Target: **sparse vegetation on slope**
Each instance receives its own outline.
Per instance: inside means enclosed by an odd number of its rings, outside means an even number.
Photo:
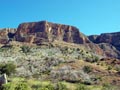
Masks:
[[[0,63],[1,74],[3,73],[7,73],[7,75],[10,75],[10,78],[15,76],[17,77],[21,77],[29,79],[36,79],[42,82],[46,81],[46,80],[50,81],[50,83],[46,85],[29,83],[31,82],[26,80],[19,81],[14,83],[11,78],[11,82],[8,83],[8,85],[3,85],[4,89],[9,88],[14,88],[13,90],[15,90],[15,88],[27,88],[34,90],[56,90],[60,90],[64,88],[66,90],[70,90],[70,89],[69,85],[71,84],[75,84],[71,90],[78,90],[81,88],[84,90],[90,90],[88,89],[95,90],[90,87],[91,86],[98,85],[98,87],[103,87],[97,90],[100,90],[105,87],[100,85],[107,83],[113,85],[119,85],[119,60],[114,60],[110,62],[106,59],[100,59],[102,58],[98,55],[97,55],[92,52],[86,50],[83,46],[65,43],[61,42],[57,43],[56,42],[54,43],[46,43],[48,44],[38,46],[34,45],[9,45],[10,47],[2,46],[1,49],[0,55],[0,59],[1,65]],[[69,84],[63,84],[57,82],[62,82],[64,81]],[[25,85],[21,85],[22,82]],[[85,84],[83,85],[80,84]]]

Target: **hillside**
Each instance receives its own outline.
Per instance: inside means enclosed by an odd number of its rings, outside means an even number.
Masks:
[[[70,84],[77,84],[81,83],[85,85],[89,85],[92,86],[94,85],[101,86],[106,84],[116,86],[120,86],[120,62],[119,57],[120,53],[119,46],[119,32],[115,33],[107,34],[103,34],[95,36],[88,36],[88,37],[79,31],[79,29],[73,26],[58,24],[45,21],[39,21],[41,22],[36,22],[24,23],[20,24],[17,29],[2,29],[0,32],[0,59],[1,67],[0,65],[1,74],[5,72],[2,72],[2,64],[12,63],[16,66],[15,71],[14,73],[13,73],[9,76],[10,78],[19,77],[25,78],[29,80],[34,79],[36,79],[43,82],[45,81],[49,81],[52,83],[56,83],[65,81],[66,82]],[[114,41],[112,40],[116,40],[116,44]],[[35,89],[33,90],[37,90],[39,89]]]

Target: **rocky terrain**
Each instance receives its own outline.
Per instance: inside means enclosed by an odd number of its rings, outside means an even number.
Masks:
[[[2,44],[6,44],[11,40],[21,42],[33,44],[40,45],[45,42],[49,42],[60,41],[71,43],[77,44],[85,46],[86,49],[90,51],[91,50],[92,52],[102,56],[107,57],[120,58],[120,52],[119,45],[120,43],[119,38],[119,32],[113,33],[107,33],[99,35],[94,35],[88,36],[88,37],[84,35],[84,34],[79,31],[79,29],[73,26],[66,25],[53,23],[45,21],[39,21],[41,22],[36,22],[24,23],[20,24],[17,29],[7,28],[1,30],[0,33],[0,43]]]
[[[11,76],[30,78],[36,78],[39,80],[44,80],[42,81],[48,80],[53,82],[64,81],[72,83],[80,83],[92,85],[99,85],[107,83],[114,85],[120,85],[120,49],[119,44],[120,46],[119,32],[113,33],[107,33],[99,35],[95,35],[87,36],[80,32],[79,29],[73,26],[58,24],[45,21],[39,21],[41,22],[36,22],[24,23],[20,24],[17,29],[8,28],[2,29],[0,31],[0,63],[6,63],[11,62],[16,65],[16,72]]]
[[[120,37],[119,39],[120,35],[120,32],[116,32],[114,33],[104,33],[100,35],[94,35],[88,36],[89,40],[90,40],[94,43],[98,44],[100,47],[100,48],[104,50],[104,51],[107,55],[107,56],[116,58],[120,58]]]

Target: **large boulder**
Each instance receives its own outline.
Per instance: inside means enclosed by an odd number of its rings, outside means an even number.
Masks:
[[[79,32],[79,28],[78,30],[77,28],[72,26],[59,24],[47,22],[48,21],[41,21],[39,22],[23,23],[19,25],[15,36],[17,41],[26,42],[36,43],[40,43],[42,41],[46,41],[53,42],[55,40],[68,42],[73,43],[79,44],[88,43],[90,42],[88,38],[86,36]]]

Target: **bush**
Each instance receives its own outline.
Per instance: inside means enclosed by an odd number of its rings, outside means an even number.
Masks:
[[[88,57],[84,60],[88,62],[94,63],[99,61],[99,57],[97,56],[91,56],[93,57]]]
[[[8,76],[12,74],[13,73],[15,73],[16,69],[16,65],[11,62],[10,63],[4,64],[0,64],[0,74],[2,74],[6,73]]]
[[[44,87],[49,90],[54,90],[54,89],[53,85],[49,84]]]
[[[60,83],[57,83],[55,90],[68,90],[66,86],[67,85],[62,84],[64,83],[58,82]]]
[[[102,90],[120,90],[118,88],[112,85],[108,84],[104,84],[102,88]]]
[[[79,84],[76,89],[77,90],[89,90],[85,85]]]
[[[92,69],[90,66],[84,66],[83,69],[84,72],[89,73],[93,70]]]
[[[36,90],[50,90],[44,87],[41,88]]]
[[[21,46],[21,48],[22,52],[26,54],[30,52],[31,50],[31,48],[27,46]]]
[[[94,56],[94,58],[93,62],[98,62],[99,58],[98,56]]]
[[[25,83],[21,82],[17,84],[15,88],[15,90],[31,90],[31,88],[28,84],[24,82]]]
[[[14,90],[14,86],[10,83],[2,85],[2,88],[1,86],[0,90]]]
[[[54,89],[53,85],[49,84],[45,86],[41,85],[37,85],[33,86],[34,90],[54,90]]]
[[[112,70],[112,66],[108,66],[107,70]]]

